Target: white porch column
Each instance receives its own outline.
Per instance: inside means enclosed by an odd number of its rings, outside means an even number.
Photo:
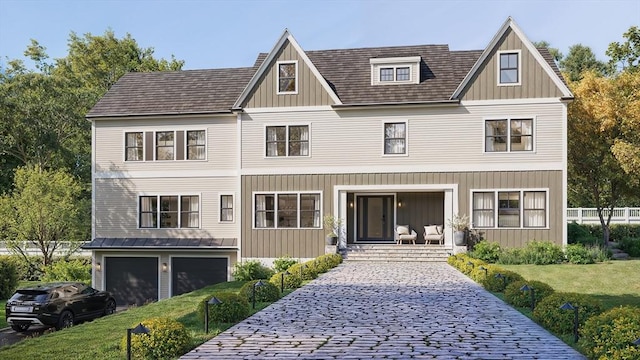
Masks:
[[[338,199],[338,203],[336,208],[339,213],[334,215],[341,219],[341,227],[339,232],[338,247],[341,249],[346,248],[347,242],[346,236],[348,203],[347,200],[347,191],[339,191]]]

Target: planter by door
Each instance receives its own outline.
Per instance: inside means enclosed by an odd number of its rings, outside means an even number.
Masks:
[[[455,231],[453,235],[454,242],[456,246],[462,246],[466,245],[465,236],[465,232],[463,231]]]
[[[338,237],[336,236],[327,236],[326,239],[326,245],[336,245]]]

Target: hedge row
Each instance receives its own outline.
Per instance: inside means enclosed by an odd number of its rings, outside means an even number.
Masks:
[[[479,283],[489,291],[504,293],[504,301],[516,307],[526,308],[531,306],[531,292],[521,290],[525,284],[534,289],[534,308],[532,316],[535,321],[550,331],[560,335],[571,335],[573,331],[574,312],[560,309],[563,304],[568,303],[579,308],[578,331],[580,338],[578,345],[581,351],[591,359],[640,359],[640,347],[635,346],[632,342],[640,338],[640,307],[626,306],[603,312],[603,307],[600,301],[588,295],[571,293],[556,292],[547,284],[537,281],[526,281],[518,274],[464,254],[449,256],[447,262],[472,279]]]
[[[555,264],[565,262],[569,262],[575,264],[587,264],[606,261],[611,257],[609,250],[595,245],[586,246],[582,244],[574,244],[568,245],[565,251],[558,245],[548,241],[531,241],[521,248],[512,248],[502,249],[498,243],[482,240],[474,245],[472,249],[469,253],[469,256],[491,263],[506,264],[533,264],[540,265]]]

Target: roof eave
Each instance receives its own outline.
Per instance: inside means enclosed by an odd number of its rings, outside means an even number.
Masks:
[[[222,115],[233,114],[233,109],[226,109],[224,110],[209,111],[197,112],[173,112],[151,113],[129,113],[119,114],[97,115],[87,115],[84,117],[88,120],[108,120],[128,118],[143,118],[163,116],[197,116],[218,115]]]
[[[362,103],[342,104],[338,104],[332,105],[332,108],[337,109],[356,109],[360,108],[387,107],[412,107],[435,106],[455,106],[459,105],[460,101],[459,99],[451,99],[447,100],[423,101],[392,102]]]

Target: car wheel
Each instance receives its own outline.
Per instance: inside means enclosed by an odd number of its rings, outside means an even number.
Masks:
[[[66,310],[61,313],[61,314],[59,318],[58,323],[56,326],[56,329],[59,330],[73,326],[74,322],[74,317],[73,315],[70,311]]]
[[[14,324],[10,326],[14,331],[19,332],[23,332],[27,330],[30,326],[30,324]]]
[[[109,300],[106,305],[105,308],[103,316],[104,314],[104,316],[109,315],[110,315],[116,312],[116,304],[114,300]]]

